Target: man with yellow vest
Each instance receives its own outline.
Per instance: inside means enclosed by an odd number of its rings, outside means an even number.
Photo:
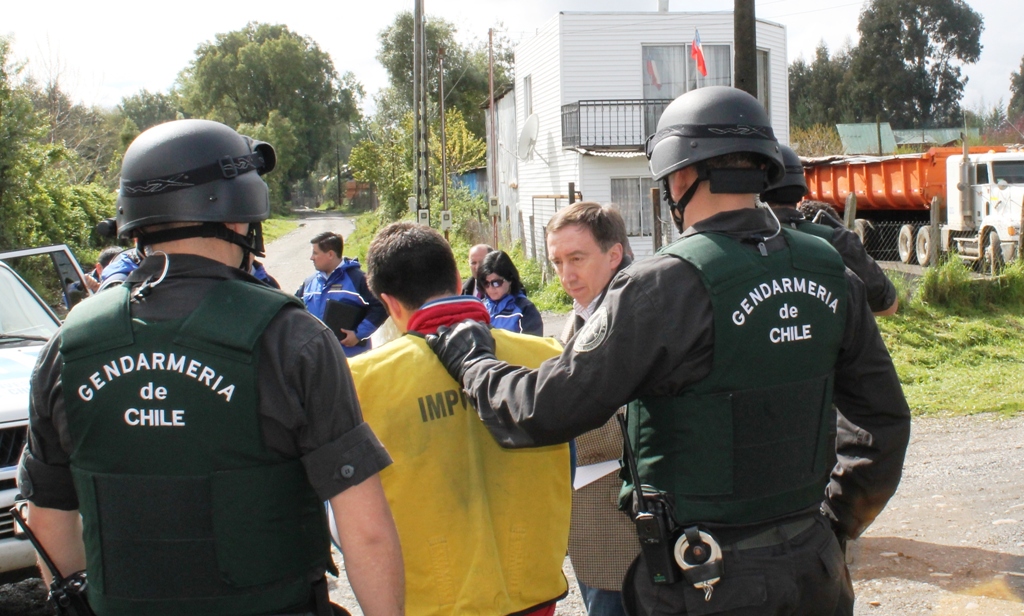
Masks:
[[[380,474],[396,522],[404,555],[406,582],[406,613],[411,616],[442,614],[554,614],[554,604],[568,592],[561,568],[567,549],[571,504],[569,448],[565,444],[528,450],[506,450],[498,446],[450,376],[425,343],[424,336],[468,318],[488,323],[488,312],[477,298],[460,295],[460,278],[452,251],[441,235],[427,227],[403,221],[381,229],[369,247],[367,262],[369,288],[385,305],[396,325],[406,336],[349,361],[365,419],[392,456],[394,463]],[[560,353],[560,346],[553,340],[494,330],[497,355],[512,364],[533,367]]]

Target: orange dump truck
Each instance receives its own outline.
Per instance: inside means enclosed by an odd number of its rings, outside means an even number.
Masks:
[[[932,204],[938,207],[940,251],[956,251],[963,259],[995,268],[1017,256],[1021,228],[1022,200],[1024,196],[1024,151],[999,145],[967,148],[933,148],[924,153],[884,157],[846,156],[802,160],[810,193],[807,198],[828,203],[844,214],[848,203],[855,206],[854,227],[870,251],[883,258],[898,255],[903,262],[927,265],[930,259]]]

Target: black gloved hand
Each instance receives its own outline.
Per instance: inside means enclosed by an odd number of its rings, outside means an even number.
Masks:
[[[480,359],[495,359],[494,348],[494,340],[488,326],[477,321],[467,320],[450,327],[440,327],[435,334],[426,335],[426,341],[428,345],[438,357],[450,375],[461,385],[463,376],[467,368]]]

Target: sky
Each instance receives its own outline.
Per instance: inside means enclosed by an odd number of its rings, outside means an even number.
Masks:
[[[251,0],[241,3],[187,0],[170,2],[50,0],[46,2],[6,1],[0,21],[0,35],[13,36],[15,57],[28,63],[27,69],[42,80],[57,73],[62,87],[77,101],[111,108],[138,90],[166,91],[193,58],[196,48],[219,33],[240,29],[249,21],[286,24],[292,31],[309,37],[330,54],[339,73],[351,70],[367,92],[366,108],[372,109],[372,94],[387,84],[386,73],[376,60],[379,32],[389,26],[398,12],[412,9],[414,0]],[[489,27],[500,28],[511,41],[525,40],[559,11],[657,11],[658,0],[424,0],[426,13],[455,23],[463,42],[486,41]],[[1024,43],[1017,14],[1020,0],[966,0],[984,19],[981,61],[963,70],[968,80],[962,105],[973,110],[1008,102],[1010,73],[1020,69]],[[789,62],[801,56],[810,61],[818,44],[823,40],[832,51],[857,40],[856,24],[865,0],[756,0],[757,17],[787,26]],[[670,0],[670,11],[732,11],[733,0]]]

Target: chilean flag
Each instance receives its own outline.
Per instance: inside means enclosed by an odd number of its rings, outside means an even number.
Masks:
[[[701,75],[705,77],[707,76],[707,72],[706,63],[698,30],[695,29],[695,36],[692,43],[691,56],[695,59],[697,68]]]
[[[652,85],[661,91],[662,85],[660,79],[660,75],[656,65],[652,59],[648,59],[646,63],[646,69]]]

